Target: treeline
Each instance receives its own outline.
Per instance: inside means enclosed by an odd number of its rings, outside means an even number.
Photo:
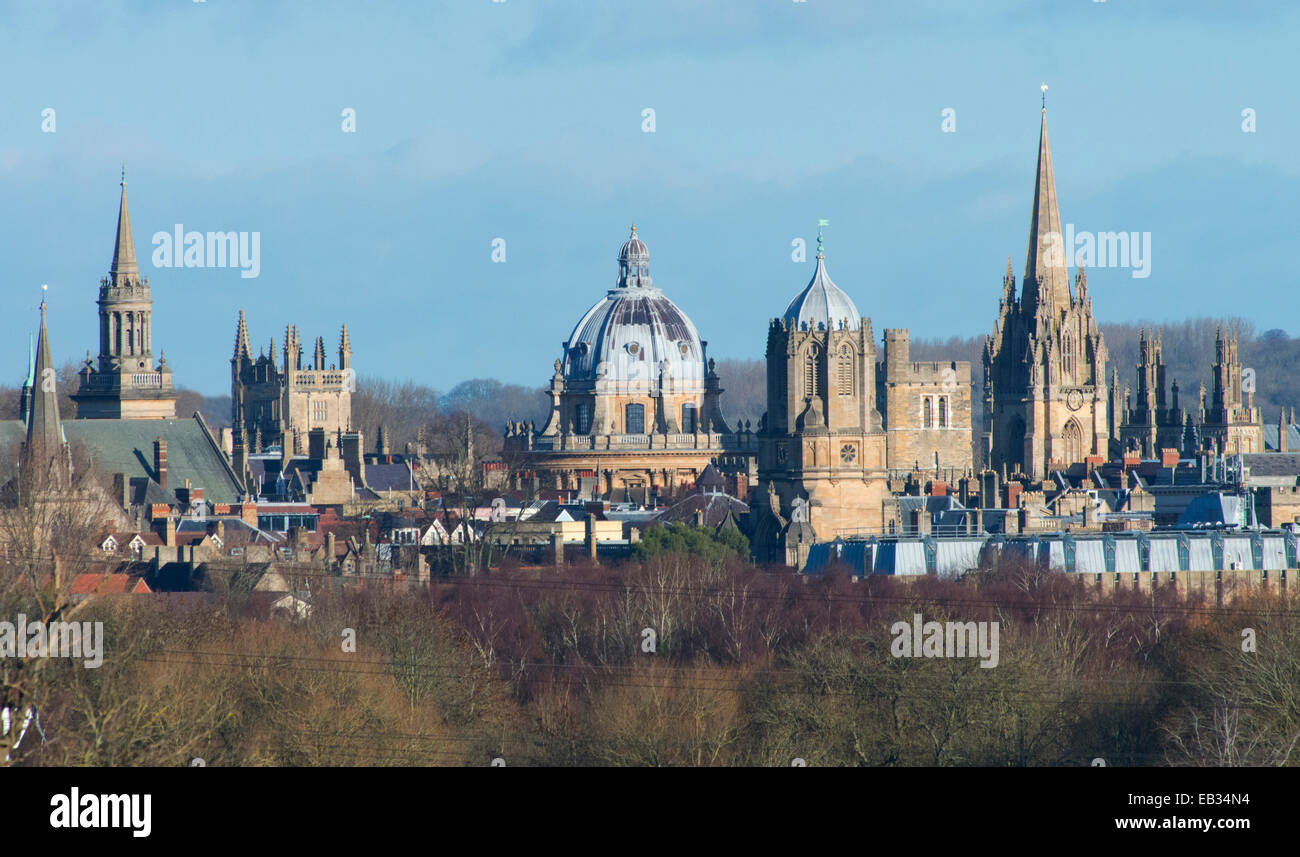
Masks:
[[[108,628],[104,663],[96,670],[63,660],[46,662],[39,707],[45,738],[23,746],[19,764],[100,765],[290,765],[529,765],[790,765],[798,758],[810,765],[1088,765],[1100,757],[1109,765],[1296,765],[1300,730],[1300,633],[1294,605],[1263,597],[1220,610],[1126,590],[1096,598],[1074,577],[1011,566],[974,575],[967,581],[817,578],[754,568],[720,553],[711,557],[666,554],[623,565],[435,580],[427,591],[336,590],[314,577],[311,616],[269,623],[252,615],[255,595],[230,591],[181,605],[149,596],[105,603],[78,619],[102,619]],[[999,622],[997,666],[983,669],[975,657],[894,657],[891,626],[919,613],[926,621]],[[1243,628],[1249,629],[1257,650],[1243,651]]]

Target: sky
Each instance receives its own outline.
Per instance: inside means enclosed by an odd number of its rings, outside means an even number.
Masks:
[[[909,327],[913,337],[973,336],[991,331],[1008,255],[1018,282],[1024,268],[1043,85],[1062,221],[1080,232],[1138,232],[1150,267],[1090,267],[1088,287],[1101,322],[1238,316],[1300,335],[1296,316],[1300,118],[1294,87],[1300,6],[1263,2],[992,2],[777,0],[479,0],[341,3],[268,0],[4,2],[0,5],[0,289],[6,309],[0,341],[0,384],[20,384],[44,294],[56,363],[97,351],[96,289],[111,261],[123,163],[138,256],[152,286],[154,347],[164,349],[178,386],[225,394],[238,311],[245,309],[255,351],[296,323],[308,352],[318,335],[332,353],[347,322],[358,372],[445,388],[477,376],[540,387],[577,319],[615,283],[617,251],[634,221],[650,250],[654,282],[690,316],[716,358],[761,358],[768,324],[811,277],[818,219],[825,219],[826,268],[876,327]],[[259,233],[260,269],[155,266],[153,235],[182,230]],[[807,258],[795,260],[794,240],[807,241]]]

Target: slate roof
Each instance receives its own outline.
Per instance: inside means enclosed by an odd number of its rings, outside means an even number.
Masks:
[[[1291,476],[1300,475],[1300,453],[1254,453],[1242,455],[1244,465],[1248,467],[1252,476]]]
[[[392,490],[405,492],[411,490],[413,484],[408,466],[401,463],[379,463],[375,464],[366,464],[364,468],[365,479],[368,487],[377,492]]]
[[[192,487],[203,489],[205,499],[210,502],[233,503],[239,501],[239,487],[222,454],[197,419],[143,420],[89,419],[62,421],[64,435],[70,444],[83,444],[90,454],[98,471],[107,479],[116,473],[125,473],[132,483],[132,502],[175,503],[174,490],[189,480]],[[168,488],[165,492],[157,483],[153,465],[153,443],[160,436],[167,444]],[[0,421],[0,446],[21,443],[26,430],[20,420]]]

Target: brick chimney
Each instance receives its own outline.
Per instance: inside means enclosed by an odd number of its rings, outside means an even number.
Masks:
[[[167,486],[167,444],[160,436],[156,438],[153,447],[153,463],[156,481],[165,490]]]

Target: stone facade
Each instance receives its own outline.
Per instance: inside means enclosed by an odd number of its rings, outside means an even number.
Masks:
[[[964,474],[971,468],[971,403],[969,362],[911,362],[906,329],[885,330],[883,359],[879,361],[871,320],[860,315],[852,300],[828,277],[820,242],[813,280],[769,326],[766,352],[768,406],[759,431],[758,489],[752,539],[758,560],[801,565],[812,541],[861,531],[883,532],[890,505],[891,471],[938,467]]]
[[[1212,367],[1212,393],[1207,407],[1202,388],[1201,443],[1223,454],[1247,454],[1265,451],[1261,410],[1254,406],[1253,375],[1249,384],[1238,356],[1238,337],[1235,328],[1227,338],[1221,328],[1216,332],[1215,361]]]
[[[140,276],[130,223],[125,187],[123,179],[114,254],[109,275],[100,281],[98,304],[99,326],[99,355],[94,361],[88,356],[78,375],[78,391],[71,397],[77,406],[77,417],[81,419],[174,419],[176,415],[172,373],[163,355],[155,365],[152,349],[152,301],[149,280]]]
[[[965,361],[910,361],[909,332],[905,329],[885,329],[884,334],[884,358],[876,367],[877,399],[880,404],[887,435],[887,467],[892,471],[915,469],[964,474],[972,468],[972,432],[971,365]]]
[[[342,327],[337,354],[337,363],[327,361],[323,337],[317,337],[310,363],[305,363],[297,326],[286,326],[284,346],[278,362],[273,338],[268,351],[252,357],[244,311],[240,310],[231,373],[232,421],[235,447],[243,446],[248,452],[259,452],[273,445],[279,445],[295,454],[306,453],[308,433],[319,428],[331,436],[351,430],[351,394],[355,388],[352,352],[346,325]]]
[[[1037,479],[1090,458],[1099,462],[1108,454],[1110,425],[1106,379],[1107,350],[1099,327],[1093,315],[1085,273],[1079,269],[1071,292],[1044,110],[1042,118],[1036,182],[1025,271],[1020,296],[1016,296],[1010,259],[1004,277],[999,317],[983,354],[985,405],[984,455],[989,466]]]

